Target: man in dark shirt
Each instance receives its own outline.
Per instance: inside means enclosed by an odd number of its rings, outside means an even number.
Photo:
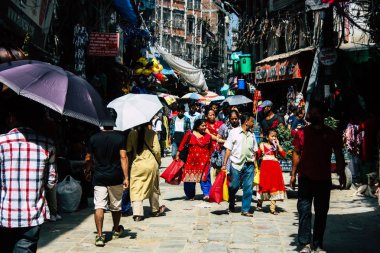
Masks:
[[[88,144],[88,148],[86,156],[86,167],[91,165],[93,169],[92,182],[94,189],[95,220],[97,231],[97,235],[95,241],[96,246],[105,246],[105,238],[102,232],[104,216],[104,211],[108,206],[112,214],[113,224],[113,234],[112,239],[117,239],[123,232],[124,228],[119,224],[121,216],[121,206],[123,191],[129,187],[128,164],[128,160],[126,150],[126,139],[123,132],[113,130],[113,126],[104,126],[104,130],[91,136]]]
[[[296,173],[298,173],[298,198],[297,207],[299,215],[299,220],[298,241],[303,248],[300,252],[311,252],[311,246],[317,252],[323,252],[323,239],[329,206],[331,185],[331,158],[333,149],[336,157],[336,166],[341,188],[345,186],[344,159],[342,151],[343,145],[341,135],[331,128],[323,124],[327,110],[323,104],[316,103],[310,107],[309,125],[296,131],[293,142],[294,148],[292,164],[292,171],[290,185],[294,189],[296,180]],[[314,200],[314,204],[315,218],[312,236],[311,229],[312,214],[311,207]]]
[[[260,136],[262,137],[266,134],[269,129],[275,129],[280,125],[284,125],[284,119],[280,116],[278,114],[274,113],[272,108],[273,104],[270,100],[266,100],[262,102],[262,104],[258,107],[262,108],[261,118],[259,122],[260,124],[261,131]]]

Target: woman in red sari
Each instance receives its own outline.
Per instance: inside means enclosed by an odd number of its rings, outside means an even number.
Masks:
[[[271,214],[277,215],[276,206],[276,201],[283,201],[285,198],[286,191],[282,174],[282,170],[277,157],[278,155],[285,158],[286,154],[285,152],[279,143],[277,137],[277,131],[274,129],[270,129],[266,136],[267,142],[260,143],[259,149],[257,153],[258,157],[262,157],[260,168],[259,192],[259,200],[257,206],[259,210],[262,208],[262,201],[266,200],[270,200],[270,210]]]
[[[186,144],[188,143],[188,155],[184,165],[182,182],[184,182],[184,189],[186,197],[190,200],[194,200],[195,194],[195,189],[196,183],[200,182],[202,191],[204,196],[205,201],[208,198],[211,185],[208,184],[207,173],[209,168],[210,158],[212,147],[211,141],[212,137],[206,133],[206,124],[204,119],[197,119],[194,123],[193,131],[188,131],[185,135],[178,149],[175,159],[178,160],[180,152],[184,149]]]
[[[222,121],[216,120],[215,110],[214,110],[210,108],[205,111],[206,119],[206,133],[210,134],[212,137],[212,149],[211,154],[214,152],[221,152],[221,148],[220,144],[223,144],[224,142],[223,138],[218,134],[220,127],[225,123]],[[209,167],[207,174],[207,180],[209,183],[210,187],[215,179],[218,172],[217,169],[221,169],[219,168],[215,168],[211,166]]]
[[[206,133],[210,134],[212,137],[212,151],[219,148],[219,145],[217,144],[224,143],[224,141],[218,133],[219,130],[222,125],[224,124],[223,121],[216,120],[216,118],[215,111],[210,108],[205,111],[206,119]]]

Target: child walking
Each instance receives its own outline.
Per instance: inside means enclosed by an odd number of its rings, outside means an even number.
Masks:
[[[282,174],[282,170],[278,161],[277,156],[285,157],[286,155],[277,138],[277,131],[274,129],[269,129],[266,135],[267,142],[261,142],[259,146],[258,155],[259,158],[262,159],[260,166],[260,176],[258,193],[259,195],[257,207],[258,210],[262,209],[262,202],[266,200],[270,200],[270,213],[274,215],[278,215],[278,212],[276,210],[276,201],[282,201],[285,199],[285,195],[286,191]]]

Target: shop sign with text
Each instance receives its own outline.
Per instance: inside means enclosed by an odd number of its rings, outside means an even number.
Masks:
[[[115,56],[115,58],[118,54],[119,48],[119,34],[117,33],[110,33],[92,32],[90,35],[90,41],[88,51],[88,55],[93,56]]]
[[[284,60],[282,61],[278,61],[274,63],[257,66],[255,72],[255,79],[257,84],[261,83],[292,79],[297,79],[302,78],[298,62],[294,60]]]

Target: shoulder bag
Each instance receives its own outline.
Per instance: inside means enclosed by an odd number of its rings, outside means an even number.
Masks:
[[[188,156],[189,150],[189,142],[192,135],[192,134],[191,130],[190,133],[187,139],[183,150],[181,151],[179,156],[182,161],[185,162],[186,162]]]

